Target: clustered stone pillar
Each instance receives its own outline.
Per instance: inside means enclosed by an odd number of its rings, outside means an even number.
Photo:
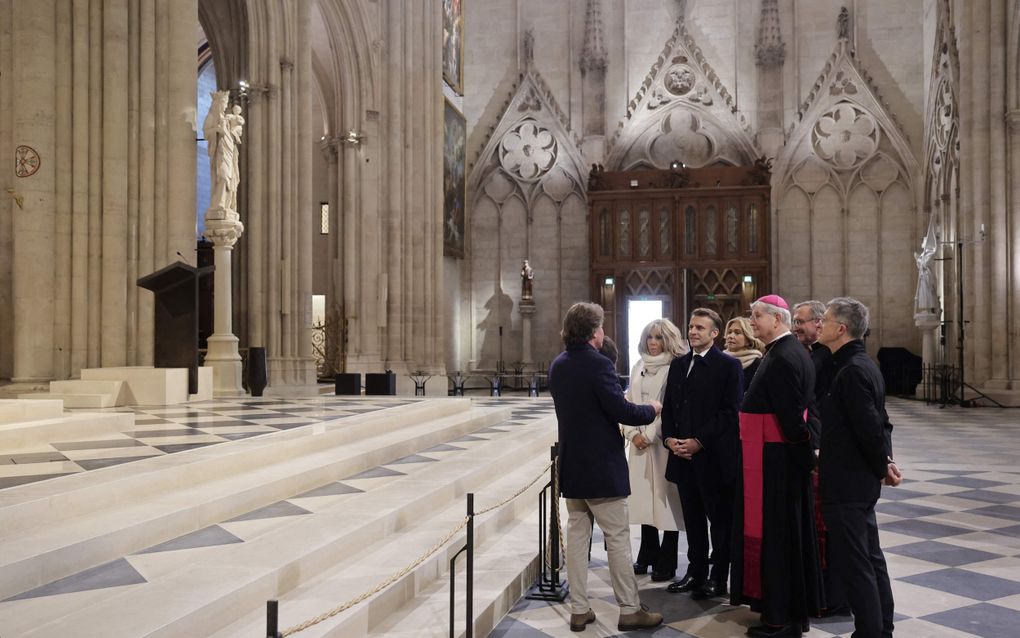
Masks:
[[[18,146],[38,162],[34,173],[27,168],[3,183],[0,219],[11,219],[10,232],[0,232],[0,376],[28,382],[75,377],[83,367],[152,364],[152,294],[137,288],[136,280],[174,261],[178,252],[189,253],[195,248],[195,141],[194,120],[197,13],[196,0],[151,0],[147,2],[64,0],[57,2],[0,2],[4,28],[0,28],[0,147],[11,161]]]

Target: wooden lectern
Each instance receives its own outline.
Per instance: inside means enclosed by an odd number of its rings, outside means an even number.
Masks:
[[[137,280],[137,285],[154,293],[154,365],[158,368],[188,368],[188,392],[195,395],[198,391],[198,372],[199,280],[214,271],[214,265],[196,268],[178,261]]]

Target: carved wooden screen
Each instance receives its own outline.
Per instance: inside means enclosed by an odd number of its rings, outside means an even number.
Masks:
[[[648,170],[610,173],[597,170],[590,175],[589,196],[591,228],[591,297],[607,309],[606,332],[615,338],[625,336],[627,299],[640,298],[664,298],[666,315],[683,329],[690,309],[705,306],[717,310],[726,319],[745,314],[750,301],[770,288],[769,240],[769,173],[764,163],[751,167],[727,167],[666,171]]]

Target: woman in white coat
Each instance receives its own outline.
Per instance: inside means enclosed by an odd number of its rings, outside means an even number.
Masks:
[[[646,426],[621,428],[630,444],[629,457],[629,472],[631,492],[628,502],[631,524],[642,524],[641,546],[634,567],[635,574],[645,574],[651,565],[653,582],[666,582],[674,577],[677,565],[678,541],[679,530],[683,529],[683,519],[678,493],[674,485],[665,480],[665,472],[669,451],[662,445],[660,417],[656,417],[655,421]],[[641,357],[632,368],[627,398],[634,403],[647,403],[652,400],[662,401],[669,368],[673,359],[686,353],[687,346],[679,329],[667,319],[657,319],[648,324],[643,330],[638,348]],[[661,543],[659,537],[660,530],[664,533]]]

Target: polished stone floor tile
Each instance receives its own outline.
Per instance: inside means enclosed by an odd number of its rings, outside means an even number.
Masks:
[[[146,581],[125,558],[121,558],[52,582],[48,584],[9,598],[5,601],[10,601],[91,590],[139,584]]]
[[[923,620],[986,638],[1004,638],[1017,635],[1020,628],[1020,612],[993,604],[983,603],[924,616]]]

